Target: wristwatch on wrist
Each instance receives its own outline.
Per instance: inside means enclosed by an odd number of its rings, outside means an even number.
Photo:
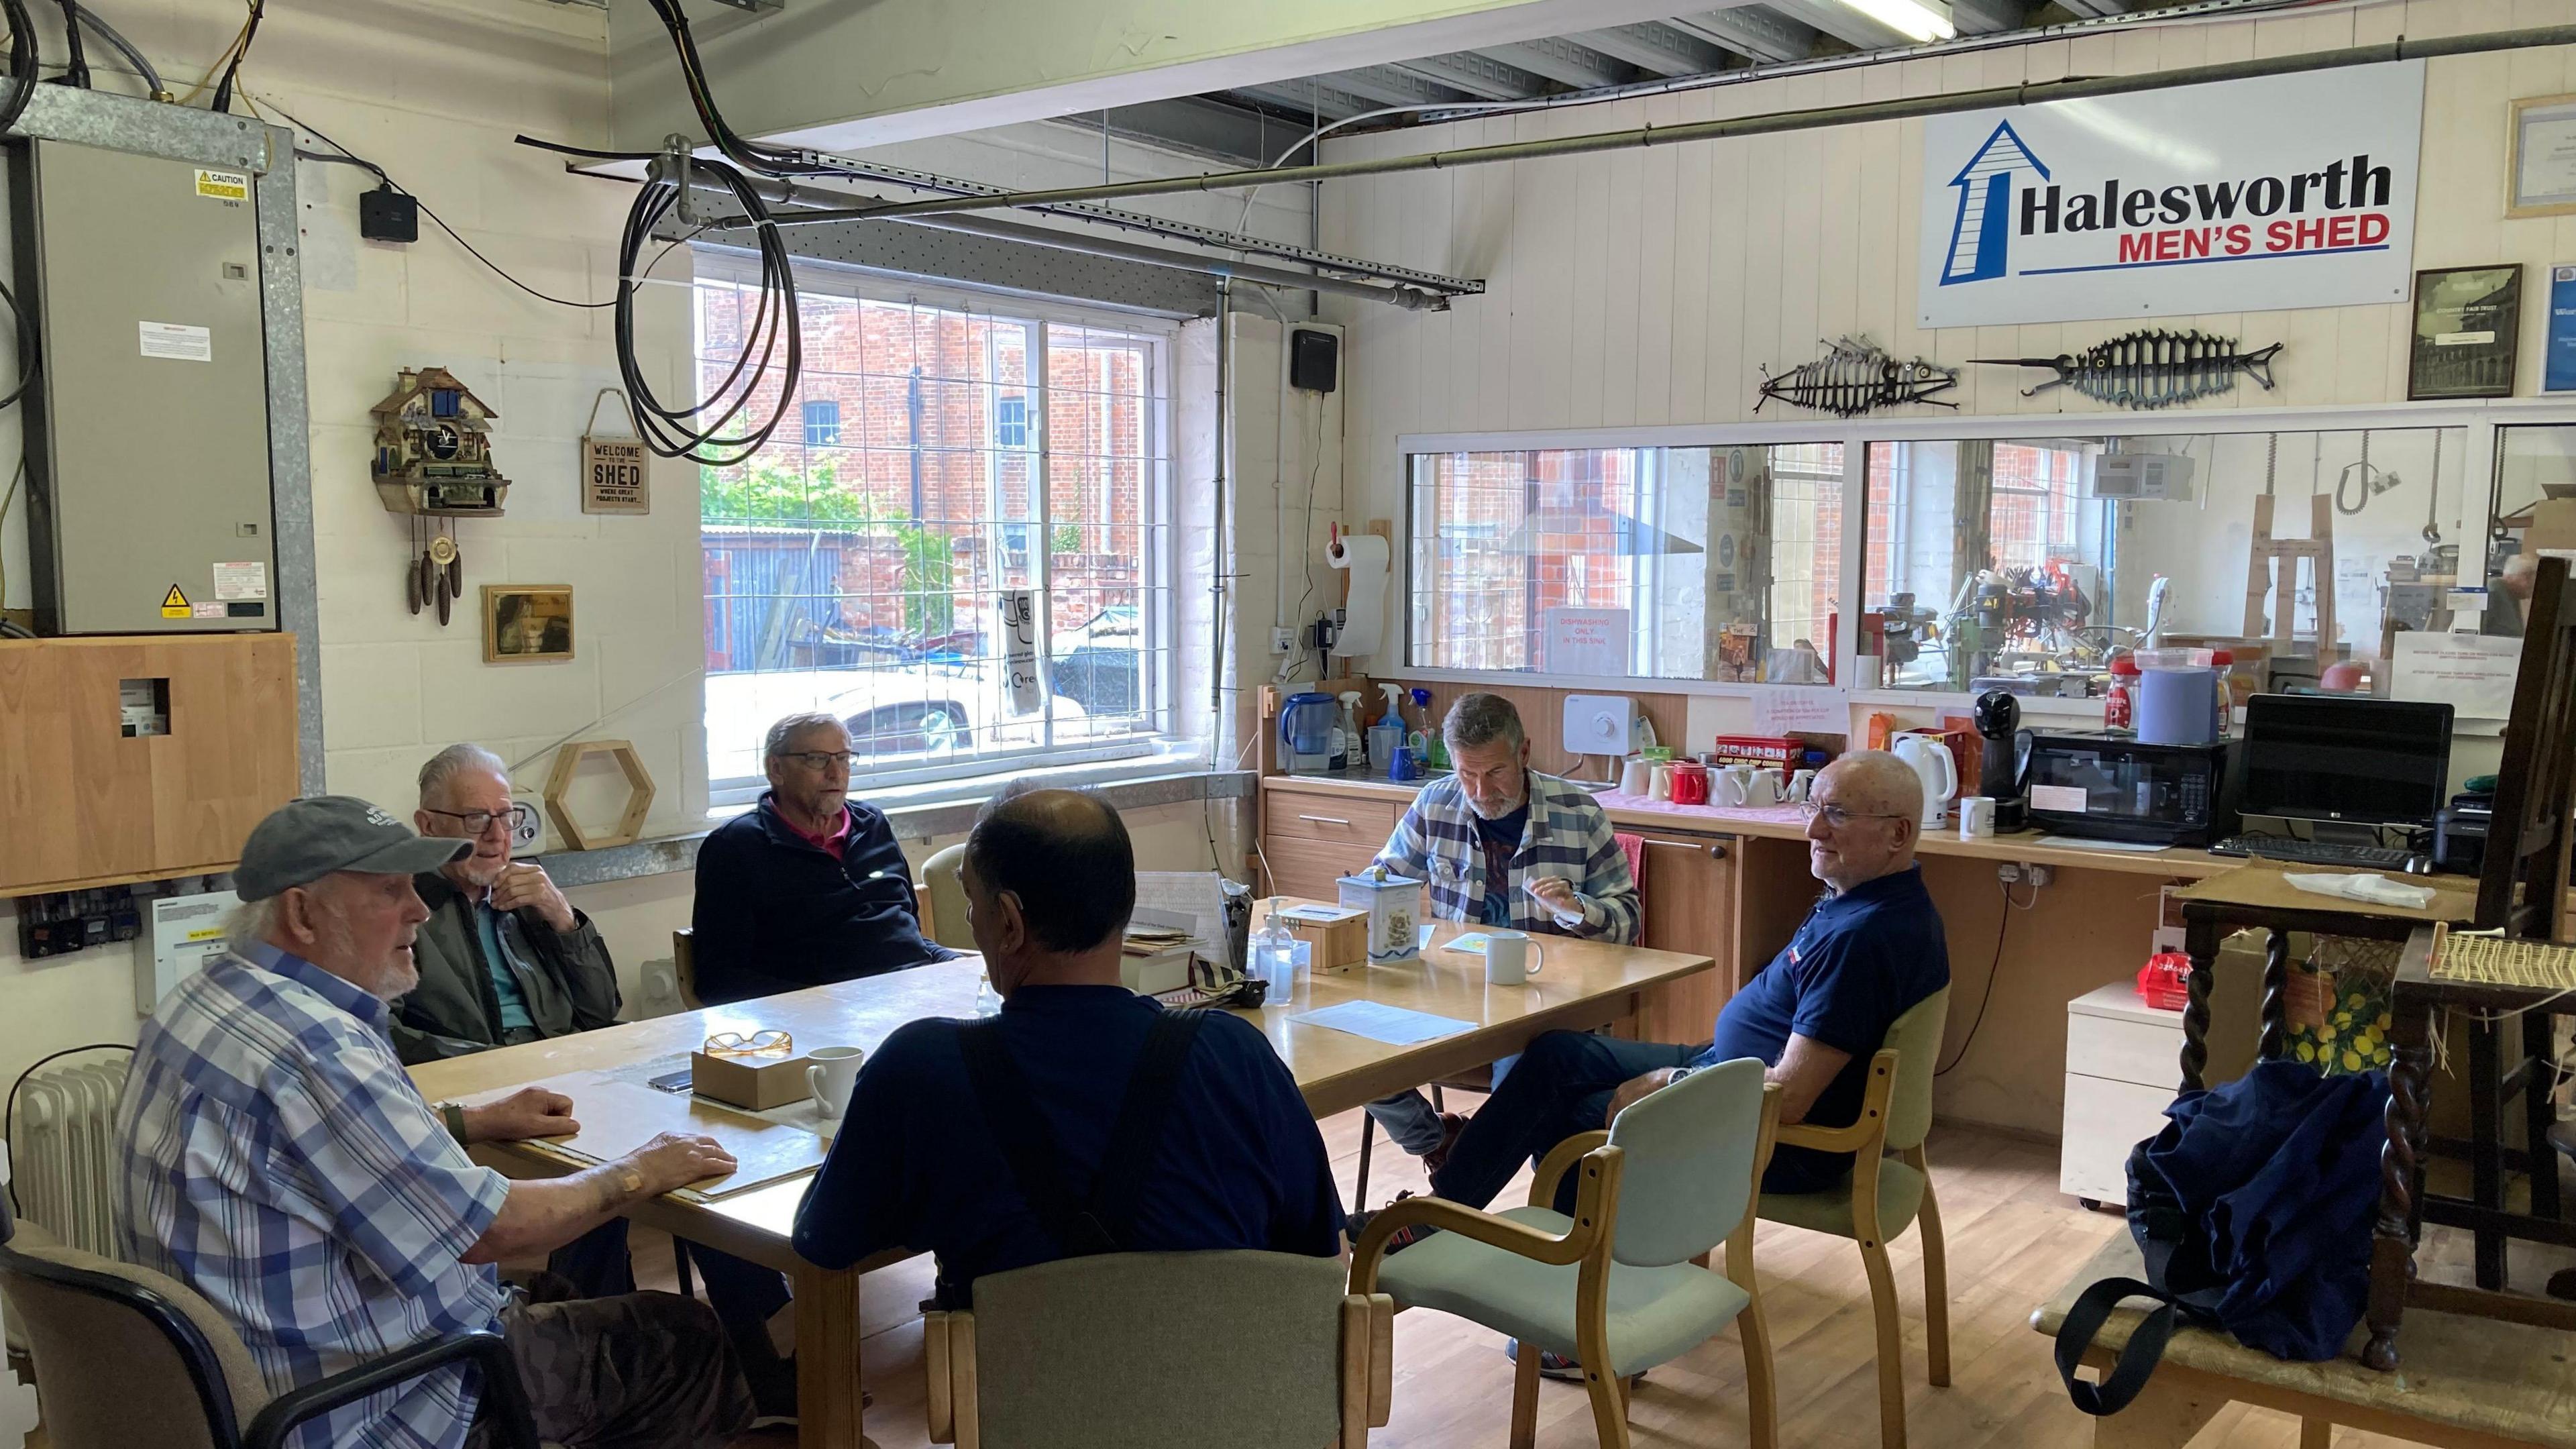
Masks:
[[[468,1131],[464,1105],[453,1101],[447,1101],[437,1104],[436,1108],[450,1134],[460,1146],[468,1145]]]
[[[1685,1065],[1668,1069],[1669,1073],[1665,1085],[1669,1086],[1678,1083],[1701,1068]]]

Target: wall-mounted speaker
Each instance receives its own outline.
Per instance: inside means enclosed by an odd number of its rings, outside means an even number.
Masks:
[[[1318,329],[1298,328],[1290,332],[1289,379],[1294,388],[1321,393],[1330,393],[1336,390],[1338,379],[1338,336]]]

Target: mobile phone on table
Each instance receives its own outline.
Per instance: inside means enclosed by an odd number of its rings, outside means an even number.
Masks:
[[[658,1090],[676,1094],[685,1094],[692,1090],[693,1082],[692,1069],[684,1068],[679,1070],[648,1079],[648,1085]]]

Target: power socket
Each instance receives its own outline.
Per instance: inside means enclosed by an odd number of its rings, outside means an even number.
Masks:
[[[1270,652],[1273,657],[1283,657],[1291,653],[1295,645],[1295,631],[1287,627],[1274,627],[1271,631]]]
[[[2053,880],[2053,868],[2045,864],[2025,864],[2010,862],[2001,862],[1997,868],[1999,882],[2008,885],[2027,880],[2034,890],[2047,886]]]

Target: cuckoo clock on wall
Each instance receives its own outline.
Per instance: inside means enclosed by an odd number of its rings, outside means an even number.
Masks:
[[[405,564],[405,588],[412,613],[432,606],[444,624],[462,590],[462,553],[453,534],[455,518],[500,516],[510,483],[492,459],[491,428],[499,415],[443,367],[404,368],[395,391],[371,409],[377,427],[371,474],[383,505],[391,512],[410,518],[416,555]]]

